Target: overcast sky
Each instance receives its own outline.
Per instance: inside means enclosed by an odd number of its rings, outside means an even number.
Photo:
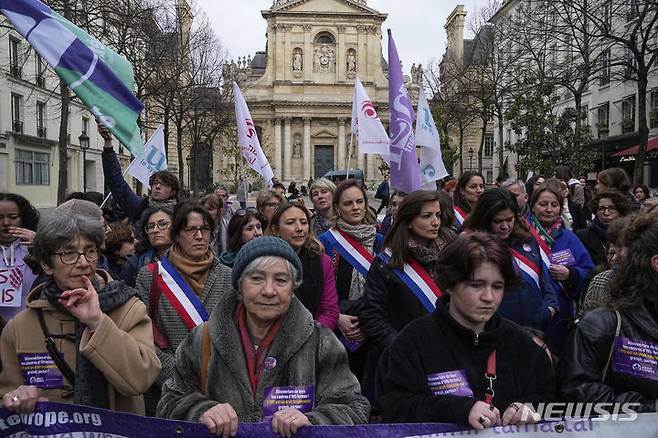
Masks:
[[[465,0],[461,1],[447,0],[367,0],[368,6],[388,15],[382,26],[383,37],[382,42],[384,56],[387,56],[387,39],[385,35],[387,29],[391,28],[400,57],[403,62],[405,73],[409,72],[412,62],[428,65],[428,61],[440,59],[445,49],[446,37],[444,28],[445,20],[457,4],[464,4],[469,15],[476,14],[476,7],[482,7],[487,4],[487,0]],[[271,7],[273,0],[195,0],[199,7],[207,14],[222,44],[228,51],[231,57],[245,56],[266,48],[266,23],[260,11]]]

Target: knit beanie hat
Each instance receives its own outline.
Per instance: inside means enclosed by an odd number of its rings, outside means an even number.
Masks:
[[[266,256],[275,256],[283,258],[290,262],[294,266],[297,271],[297,281],[301,281],[302,277],[302,265],[300,259],[288,243],[280,238],[272,236],[264,236],[253,239],[243,246],[238,252],[235,259],[231,275],[232,284],[235,290],[238,290],[238,282],[246,267],[254,260],[259,257]]]
[[[89,217],[93,219],[101,220],[103,216],[103,213],[100,207],[96,204],[90,201],[78,199],[72,199],[61,204],[55,208],[55,212],[59,215],[80,215]]]

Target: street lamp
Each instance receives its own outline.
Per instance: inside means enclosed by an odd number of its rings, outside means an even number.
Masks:
[[[473,170],[473,162],[474,150],[471,146],[468,151],[469,159],[469,170]]]
[[[188,190],[192,191],[191,190],[191,154],[187,156],[185,160],[187,165],[188,175]]]
[[[86,192],[87,184],[86,160],[86,152],[90,146],[89,142],[90,138],[84,131],[78,138],[79,142],[79,146],[82,152],[83,156],[83,192]]]

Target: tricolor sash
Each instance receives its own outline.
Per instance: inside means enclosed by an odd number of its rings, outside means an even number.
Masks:
[[[539,267],[531,260],[519,252],[515,250],[510,248],[511,253],[515,262],[522,274],[522,276],[532,284],[536,285],[538,289],[540,289],[539,278],[541,271]]]
[[[456,221],[462,226],[464,222],[468,216],[468,215],[464,210],[459,207],[455,205],[454,208],[453,206]]]
[[[162,257],[157,264],[158,273],[156,281],[158,286],[179,315],[188,330],[190,330],[208,320],[209,316],[208,313],[197,295],[171,264],[171,263],[166,257]]]
[[[548,245],[539,235],[535,229],[530,221],[527,221],[529,226],[530,231],[533,237],[538,245],[541,258],[543,263],[546,267],[546,269],[549,269],[551,264],[549,256],[552,255],[552,251]]]
[[[363,277],[367,277],[371,264],[374,259],[374,255],[370,252],[359,242],[344,232],[338,229],[332,228],[328,232],[328,238],[333,242],[336,249],[342,257],[344,257],[352,267],[356,269]]]
[[[405,263],[402,269],[396,268],[391,270],[412,292],[430,314],[433,312],[436,306],[436,300],[443,295],[441,290],[431,277],[427,271],[417,260],[410,258],[408,263]],[[389,247],[386,250],[378,255],[387,265],[390,261],[391,253]]]

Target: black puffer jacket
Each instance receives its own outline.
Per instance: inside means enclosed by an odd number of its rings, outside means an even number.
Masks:
[[[445,296],[437,300],[437,307],[434,313],[411,322],[382,356],[377,373],[377,404],[386,422],[447,422],[468,426],[468,415],[476,401],[483,400],[488,381],[485,377],[487,358],[496,349],[496,372],[494,405],[503,413],[512,402],[534,403],[555,401],[555,375],[547,355],[517,324],[496,315],[486,324],[484,332],[478,335],[458,323],[449,315],[446,303],[449,298]],[[433,395],[428,384],[428,376],[461,370],[474,397],[456,395]]]
[[[559,370],[560,394],[565,401],[578,402],[623,403],[641,403],[637,412],[654,412],[658,391],[658,375],[651,379],[643,378],[620,371],[614,354],[603,382],[602,373],[612,348],[617,321],[614,311],[606,309],[596,309],[586,314],[579,322],[567,340],[564,356]],[[648,311],[645,305],[620,310],[621,318],[620,336],[635,341],[642,341],[653,344],[654,348],[658,350],[658,319]],[[622,362],[629,363],[628,359]]]
[[[413,293],[380,257],[376,257],[371,265],[365,285],[365,289],[360,312],[360,326],[370,340],[374,341],[381,350],[392,344],[399,332],[410,322],[429,313]]]

